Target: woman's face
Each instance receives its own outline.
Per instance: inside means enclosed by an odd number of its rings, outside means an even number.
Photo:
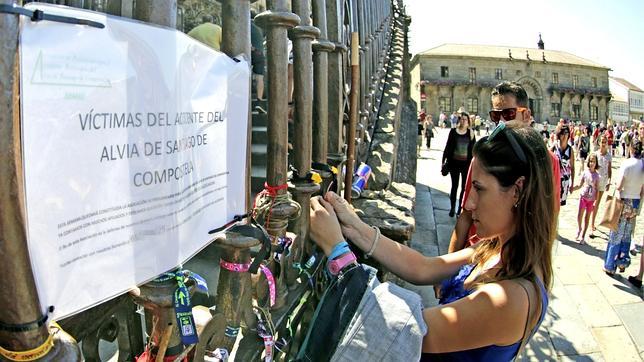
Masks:
[[[461,117],[460,115],[460,126],[463,127],[469,127],[469,121],[468,116],[466,116],[462,115]]]
[[[590,157],[588,163],[588,165],[589,169],[594,170],[596,169],[597,165],[597,159],[593,154],[593,157]]]
[[[517,200],[516,193],[517,187],[503,188],[495,177],[483,169],[477,158],[474,158],[471,165],[472,169],[472,189],[464,208],[471,211],[473,221],[476,226],[478,236],[482,238],[489,238],[498,236],[503,240],[509,239],[515,232],[515,218],[514,205]]]

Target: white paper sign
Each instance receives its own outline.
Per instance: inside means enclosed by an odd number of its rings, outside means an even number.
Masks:
[[[117,295],[182,263],[213,239],[207,232],[228,222],[236,215],[244,213],[244,198],[250,68],[245,61],[237,62],[174,30],[81,10],[32,3],[28,6],[56,14],[93,20],[107,25],[104,29],[46,21],[34,22],[24,18],[21,27],[21,64],[23,155],[25,178],[29,249],[41,305],[55,307],[53,319],[68,316]]]

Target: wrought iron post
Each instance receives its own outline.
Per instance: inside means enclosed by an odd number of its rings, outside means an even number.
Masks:
[[[358,119],[359,99],[360,65],[359,54],[359,40],[358,33],[354,32],[351,35],[351,80],[350,103],[350,119],[347,131],[349,137],[347,137],[348,142],[347,157],[347,161],[346,166],[347,170],[353,170],[355,159],[355,139],[356,127]],[[347,202],[351,203],[351,189],[353,173],[348,171],[345,176],[345,184],[344,197]]]
[[[0,14],[0,90],[0,168],[0,272],[2,276],[0,281],[0,321],[5,325],[17,326],[28,324],[27,330],[18,330],[0,329],[0,346],[7,351],[22,352],[44,347],[43,351],[50,348],[39,360],[43,361],[81,361],[81,355],[77,344],[70,336],[61,330],[53,336],[53,348],[46,343],[50,334],[47,323],[41,323],[45,309],[41,305],[37,293],[28,252],[25,218],[24,190],[19,101],[18,15]],[[21,5],[21,1],[0,0],[1,5]]]
[[[338,0],[330,0],[326,2],[327,24],[328,35],[329,41],[333,43],[335,47],[333,52],[329,54],[328,65],[328,95],[329,113],[328,136],[328,154],[329,164],[339,166],[344,160],[342,129],[343,119],[343,93],[344,89],[342,69],[343,65],[343,57],[347,52],[347,47],[343,42],[342,33],[343,29],[342,20],[342,10]]]
[[[274,242],[278,242],[279,237],[284,236],[287,228],[288,220],[297,210],[296,206],[286,197],[287,190],[281,187],[287,184],[288,132],[288,68],[287,29],[295,26],[300,23],[300,18],[288,10],[287,0],[274,0],[270,3],[269,10],[258,15],[255,20],[266,32],[267,54],[268,86],[269,90],[268,107],[267,182],[271,187],[277,187],[276,196],[285,202],[276,202],[272,205],[270,221],[265,224],[267,231],[273,236]],[[285,263],[280,263],[280,276],[277,281],[278,295],[275,306],[276,310],[285,305],[287,292],[284,275]]]
[[[299,177],[292,180],[294,187],[294,198],[300,205],[303,212],[294,220],[293,229],[296,235],[296,240],[286,261],[286,273],[287,281],[290,287],[296,287],[295,280],[298,275],[297,270],[290,265],[295,262],[304,264],[305,248],[310,248],[309,241],[309,229],[310,219],[309,208],[311,195],[319,190],[320,186],[309,179],[307,175],[311,170],[313,95],[313,80],[312,41],[320,35],[320,30],[312,25],[311,14],[311,0],[292,0],[292,7],[294,11],[300,18],[300,24],[291,30],[290,35],[293,41],[294,63],[294,91],[295,97],[294,138],[293,142],[294,150],[294,165],[299,173]]]
[[[177,0],[137,0],[135,5],[134,18],[140,20],[168,27],[175,28],[176,26],[177,4]]]
[[[231,352],[243,317],[248,327],[254,326],[254,318],[252,314],[252,288],[251,275],[245,272],[241,273],[220,268],[217,292],[217,311],[222,313],[226,320],[226,330],[216,332],[212,346],[225,348]],[[250,61],[251,52],[250,17],[250,0],[222,0],[222,52],[231,57],[246,55],[246,61]],[[236,264],[246,264],[251,262],[250,248],[260,244],[259,240],[228,231],[225,238],[217,240],[222,251],[221,260]],[[250,118],[250,99],[247,106],[249,119],[247,129],[246,185],[245,194],[247,209],[250,209],[250,165],[252,125]]]
[[[320,163],[327,164],[328,143],[329,101],[328,103],[329,80],[329,71],[328,56],[335,48],[334,44],[327,39],[327,21],[325,0],[313,0],[313,15],[314,25],[320,29],[320,35],[317,41],[313,43],[314,57],[314,98],[315,106],[313,109],[313,126],[314,134],[312,152],[312,161]]]

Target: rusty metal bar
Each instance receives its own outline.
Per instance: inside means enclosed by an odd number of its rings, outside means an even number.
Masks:
[[[251,57],[251,37],[249,25],[251,21],[250,16],[250,0],[222,0],[222,38],[221,51],[231,57],[235,57],[243,54],[250,63]],[[246,172],[245,203],[247,211],[251,209],[251,198],[250,194],[251,186],[251,167],[252,125],[249,99],[248,108],[248,112],[246,162],[245,168]]]
[[[327,21],[325,0],[313,0],[313,15],[314,25],[320,29],[320,35],[317,41],[313,44],[314,56],[314,98],[315,106],[313,109],[313,127],[314,133],[312,151],[312,161],[327,164],[328,143],[329,101],[328,102],[329,79],[329,65],[328,61],[329,53],[335,49],[334,44],[327,39]]]
[[[335,44],[334,52],[329,54],[328,65],[328,94],[329,114],[328,137],[328,157],[331,163],[338,165],[342,162],[344,156],[343,149],[342,132],[343,110],[343,79],[342,75],[343,55],[347,51],[347,47],[342,42],[342,10],[337,0],[331,0],[326,2],[327,26],[329,41]]]
[[[285,235],[289,218],[297,211],[297,207],[286,194],[287,190],[280,187],[287,184],[288,139],[288,48],[287,29],[299,24],[300,18],[288,10],[287,0],[273,0],[269,5],[269,10],[258,15],[255,20],[258,25],[265,29],[267,48],[267,80],[269,92],[268,108],[267,182],[270,187],[278,187],[275,196],[283,201],[272,203],[270,214],[270,222],[266,222],[265,227],[272,237],[275,244],[279,242],[279,238]],[[288,291],[285,282],[285,271],[286,263],[271,263],[273,269],[280,267],[280,272],[276,282],[278,295],[274,308],[279,309],[285,305]]]
[[[19,24],[18,15],[0,14],[0,85],[0,163],[0,272],[2,276],[0,287],[0,321],[12,325],[30,323],[41,319],[45,310],[41,305],[37,293],[28,252],[25,218],[24,187],[21,140],[19,93],[19,67],[18,48]],[[20,352],[31,350],[40,347],[49,338],[48,323],[27,331],[15,332],[0,330],[0,346],[9,351]],[[65,333],[61,331],[54,336],[54,347],[40,360],[45,361],[65,360],[80,361],[81,357],[77,344]],[[0,0],[0,4],[21,6],[21,1]]]
[[[348,142],[347,158],[345,179],[344,198],[351,204],[351,189],[354,165],[355,161],[355,141],[356,127],[358,119],[359,97],[360,72],[359,45],[359,40],[358,33],[354,32],[353,31],[351,41],[351,81],[350,104],[350,119],[347,134],[347,144]]]
[[[37,320],[41,317],[44,310],[40,305],[37,294],[27,248],[23,180],[19,99],[18,54],[19,21],[17,15],[0,14],[0,41],[2,52],[0,56],[0,110],[0,184],[0,239],[2,243],[0,250],[0,270],[2,274],[2,287],[0,291],[0,321],[10,324],[26,323]],[[6,349],[17,351],[33,349],[45,341],[48,335],[47,325],[43,325],[36,330],[19,333],[10,333],[0,330],[0,345]],[[12,4],[14,1],[0,1],[0,4]]]
[[[294,200],[301,205],[302,210],[309,210],[311,194],[320,190],[320,186],[309,179],[307,175],[311,170],[313,96],[313,80],[312,41],[320,36],[320,30],[312,25],[311,14],[311,0],[292,0],[292,7],[301,20],[299,25],[291,30],[290,34],[293,42],[294,66],[295,115],[294,120],[294,165],[299,173],[299,178],[293,178],[292,182],[294,186]],[[295,280],[300,272],[291,266],[293,262],[304,263],[305,254],[304,249],[309,247],[310,212],[301,212],[299,216],[295,219],[292,228],[296,235],[296,239],[292,247],[290,255],[286,259],[287,282],[290,287],[297,287]]]
[[[250,273],[239,273],[220,268],[217,290],[217,311],[222,313],[226,321],[226,327],[233,331],[240,329],[242,317],[246,322],[247,327],[252,328],[254,324],[254,319],[252,315],[252,282]],[[221,50],[230,57],[244,55],[247,61],[250,61],[251,52],[250,17],[250,0],[223,0],[222,5],[222,43]],[[250,248],[260,244],[259,240],[234,233],[228,232],[225,238],[216,240],[222,251],[221,259],[227,262],[242,264],[251,263]],[[245,198],[247,211],[251,208],[250,191],[250,181],[252,126],[249,101],[247,107],[248,111],[247,138],[246,177]],[[218,330],[213,338],[213,346],[225,348],[231,352],[237,338],[236,335],[228,334]]]
[[[177,4],[176,0],[137,0],[135,5],[134,14],[134,18],[139,20],[164,26],[174,28],[176,27]]]

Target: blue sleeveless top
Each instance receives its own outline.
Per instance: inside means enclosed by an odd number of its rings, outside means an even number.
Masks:
[[[502,361],[512,361],[518,352],[521,345],[521,340],[511,345],[503,346],[492,345],[461,351],[441,353],[423,353],[421,357],[421,361],[487,361],[493,362]],[[474,290],[468,290],[464,289],[464,283],[467,278],[475,268],[475,264],[466,264],[461,267],[455,276],[447,279],[442,282],[440,304],[448,304],[471,294]],[[541,298],[541,314],[538,322],[531,332],[529,338],[533,335],[539,327],[543,320],[548,306],[548,297],[545,287],[538,277],[536,283],[540,286]]]

